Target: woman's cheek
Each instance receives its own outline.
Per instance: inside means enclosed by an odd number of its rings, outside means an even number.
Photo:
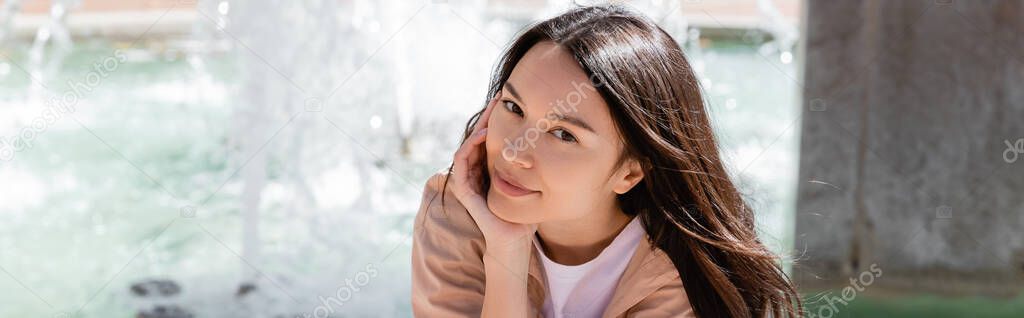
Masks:
[[[485,141],[485,149],[487,150],[487,154],[488,158],[495,158],[496,155],[500,155],[501,148],[503,147],[503,142],[504,138],[503,129],[500,125],[490,126],[489,124],[487,135]]]
[[[570,151],[566,151],[562,145],[558,144],[558,141],[553,141],[554,137],[546,136],[541,138],[542,142],[538,143],[537,149],[535,154],[538,159],[542,159],[545,165],[550,165],[554,171],[569,171],[589,166],[588,161],[582,158]]]

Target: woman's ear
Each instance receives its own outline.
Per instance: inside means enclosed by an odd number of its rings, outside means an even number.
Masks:
[[[625,172],[621,173],[622,177],[617,179],[613,188],[613,191],[618,194],[623,194],[627,192],[642,180],[644,176],[644,171],[643,167],[639,161],[631,158],[624,164],[622,168]]]

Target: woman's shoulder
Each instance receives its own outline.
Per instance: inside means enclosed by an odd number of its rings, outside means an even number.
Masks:
[[[444,236],[450,238],[457,238],[462,240],[483,239],[482,234],[466,208],[461,204],[451,191],[450,185],[446,187],[445,183],[449,175],[446,169],[431,176],[426,182],[421,200],[421,204],[417,213],[414,230],[417,237],[421,235]]]
[[[680,274],[667,254],[650,241],[650,237],[646,235],[644,240],[640,245],[625,272],[616,291],[620,302],[614,302],[608,306],[609,314],[616,317],[625,316],[653,317],[662,316],[668,311],[682,317],[693,317],[692,307],[681,279]]]

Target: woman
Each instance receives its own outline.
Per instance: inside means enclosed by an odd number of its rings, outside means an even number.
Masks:
[[[775,258],[756,237],[753,217],[722,165],[698,83],[678,44],[646,17],[616,6],[581,7],[535,25],[517,37],[502,57],[491,82],[487,106],[468,121],[462,144],[448,170],[429,179],[416,221],[413,249],[413,311],[419,316],[663,317],[668,316],[730,317],[801,316],[801,302]]]

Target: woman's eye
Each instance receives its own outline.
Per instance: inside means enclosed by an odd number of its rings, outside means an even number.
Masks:
[[[565,142],[572,143],[576,143],[577,139],[571,134],[565,130],[563,129],[556,129],[551,132],[556,138],[557,138]]]
[[[518,115],[523,116],[523,114],[522,110],[518,105],[511,101],[504,101],[504,107],[509,111]]]
[[[577,138],[567,131],[563,129],[559,128],[552,131],[551,130],[551,134],[562,141],[568,143],[577,143]],[[521,117],[525,116],[524,115],[522,108],[514,102],[506,100],[502,102],[504,108],[508,111]]]

